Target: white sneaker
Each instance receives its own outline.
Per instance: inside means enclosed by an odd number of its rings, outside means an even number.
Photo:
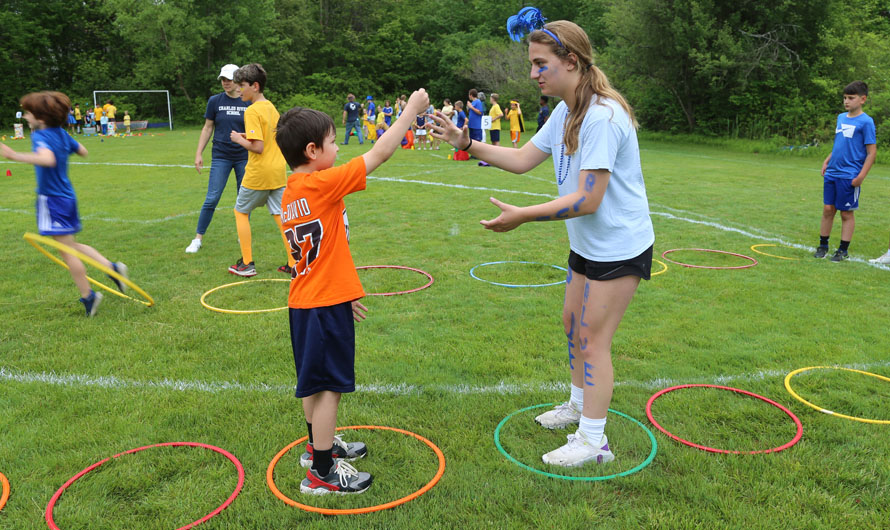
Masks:
[[[877,258],[871,259],[869,261],[870,263],[879,264],[890,264],[890,250],[889,250],[884,254],[882,255]]]
[[[197,253],[202,246],[202,239],[193,239],[185,251],[187,253]]]
[[[566,467],[577,467],[591,461],[601,464],[613,461],[615,459],[614,455],[609,449],[607,438],[604,434],[599,448],[591,444],[580,430],[575,433],[567,436],[568,442],[563,446],[543,455],[542,459],[544,463]]]
[[[573,424],[578,424],[581,417],[581,411],[577,410],[570,402],[566,402],[557,406],[553,409],[536,417],[535,421],[542,426],[549,429],[561,429]]]

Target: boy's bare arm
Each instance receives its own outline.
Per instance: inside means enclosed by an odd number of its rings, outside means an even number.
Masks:
[[[230,134],[230,140],[251,152],[262,154],[264,147],[264,141],[256,139],[252,140],[246,139],[246,134],[233,131]]]
[[[415,119],[416,115],[421,114],[429,105],[429,98],[425,90],[421,88],[413,93],[410,97],[406,108],[402,114],[381,138],[377,140],[372,149],[363,155],[367,175],[372,172],[390,157],[400,145],[402,140]]]
[[[824,177],[828,164],[831,158],[831,153],[829,153],[829,154],[824,161],[822,167],[821,171],[821,175]]]
[[[16,152],[4,144],[0,144],[0,153],[3,157],[13,161],[25,163],[43,167],[56,167],[56,158],[52,151],[46,148],[40,148],[35,152]]]
[[[866,144],[867,155],[861,170],[857,176],[857,177],[852,180],[851,184],[853,187],[857,187],[861,185],[874,163],[876,158],[876,144]]]

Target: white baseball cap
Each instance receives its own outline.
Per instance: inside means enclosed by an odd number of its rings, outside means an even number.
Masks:
[[[239,67],[234,64],[227,64],[222,67],[220,72],[217,78],[225,78],[233,81],[235,72]]]

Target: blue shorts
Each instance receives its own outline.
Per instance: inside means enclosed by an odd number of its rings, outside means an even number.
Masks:
[[[61,235],[70,235],[79,232],[82,228],[81,222],[79,218],[76,199],[54,196],[49,196],[38,194],[36,204],[36,215],[39,234],[48,236]]]
[[[483,140],[483,131],[480,127],[479,129],[469,128],[469,136],[472,140],[482,142]]]
[[[490,134],[490,138],[492,143],[501,141],[500,140],[500,132],[502,131],[498,130],[492,129],[489,134]]]
[[[825,178],[823,189],[823,201],[825,205],[833,205],[837,210],[844,211],[848,211],[857,210],[861,187],[852,187],[852,179],[847,179]]]
[[[322,391],[330,391],[342,393],[354,392],[355,388],[354,360],[355,356],[355,341],[354,324],[351,303],[346,302],[333,306],[304,309],[289,308],[290,331],[297,378],[295,396],[300,398],[310,396]]]

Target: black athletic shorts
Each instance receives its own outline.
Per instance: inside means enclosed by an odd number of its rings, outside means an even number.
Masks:
[[[355,346],[354,320],[350,301],[332,306],[304,309],[289,308],[291,338],[297,378],[295,397],[306,397],[325,390],[343,393],[353,392],[355,388],[355,374],[354,370]]]
[[[647,250],[635,257],[625,260],[609,262],[604,262],[589,260],[573,251],[569,253],[568,264],[572,271],[584,275],[590,280],[601,281],[611,280],[629,275],[634,275],[648,281],[651,276],[651,270],[653,249],[651,245]]]

